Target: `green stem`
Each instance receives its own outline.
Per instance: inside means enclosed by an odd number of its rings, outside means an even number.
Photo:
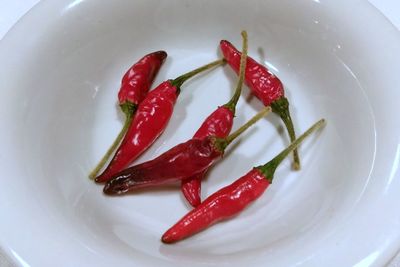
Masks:
[[[235,114],[235,112],[236,106],[241,94],[242,89],[245,76],[247,60],[248,40],[246,31],[242,31],[241,36],[242,34],[243,41],[242,48],[242,52],[240,62],[240,67],[239,76],[236,89],[234,94],[230,101],[224,105],[223,106],[229,109]]]
[[[259,120],[271,112],[271,108],[268,106],[263,109],[258,113],[254,116],[237,130],[225,138],[216,138],[215,141],[215,145],[218,151],[224,151],[227,146],[235,139],[245,131]]]
[[[172,85],[178,88],[180,88],[184,82],[196,75],[202,72],[217,66],[219,66],[225,63],[225,59],[220,59],[215,61],[198,68],[193,70],[174,79],[170,81]]]
[[[128,130],[131,124],[133,118],[133,114],[134,114],[137,108],[137,105],[129,102],[125,102],[125,103],[120,105],[121,109],[125,113],[126,117],[123,127],[118,135],[114,141],[100,161],[92,171],[90,172],[89,177],[90,179],[94,179],[107,162],[110,157],[120,143],[123,138]]]
[[[261,166],[255,167],[260,170],[267,179],[271,182],[272,182],[274,175],[276,169],[280,164],[292,151],[298,147],[301,142],[313,132],[325,125],[325,119],[321,119],[316,123],[312,126],[309,129],[293,142],[285,149],[272,159],[272,160],[265,164]]]
[[[282,97],[277,100],[272,103],[271,102],[272,111],[280,116],[285,125],[290,138],[290,141],[293,142],[296,140],[296,136],[292,120],[290,115],[288,98],[284,97]],[[300,161],[297,149],[293,149],[293,169],[298,170],[301,168]]]

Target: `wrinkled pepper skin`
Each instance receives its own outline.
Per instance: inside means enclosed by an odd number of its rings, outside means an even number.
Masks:
[[[247,62],[245,76],[245,82],[251,90],[254,95],[266,106],[271,106],[273,112],[279,115],[286,126],[291,142],[293,142],[296,138],[295,130],[289,109],[289,100],[285,97],[284,86],[278,77],[271,72],[264,66],[260,64],[250,57],[247,57]],[[239,73],[240,65],[241,52],[236,49],[231,43],[223,39],[220,43],[221,50],[227,62],[236,73]],[[297,149],[293,151],[293,168],[298,171],[301,167],[300,164],[300,160]]]
[[[147,96],[139,105],[130,127],[111,161],[102,174],[97,177],[95,181],[100,183],[109,180],[111,176],[121,171],[142,154],[162,133],[165,129],[172,115],[178,94],[176,87],[172,85],[170,81],[165,81],[156,88],[148,93]]]
[[[202,139],[209,136],[215,136],[221,138],[227,137],[232,129],[233,124],[234,114],[231,109],[224,106],[221,106],[208,116],[200,127],[195,134],[193,138]],[[188,178],[183,180],[181,184],[181,189],[183,194],[190,204],[194,207],[198,206],[201,202],[201,182],[204,176],[208,169],[206,169],[200,173]]]
[[[123,77],[121,83],[121,87],[118,96],[119,102],[121,105],[129,101],[132,104],[137,105],[144,99],[147,94],[154,79],[161,67],[167,56],[167,53],[164,51],[157,51],[147,55],[142,58],[130,68],[128,70]]]
[[[179,144],[154,159],[138,165],[129,168],[113,176],[111,180],[107,182],[103,190],[105,194],[112,195],[122,194],[140,188],[149,187],[169,183],[175,181],[180,181],[185,178],[192,176],[205,170],[217,160],[222,157],[223,152],[217,149],[215,145],[215,138],[212,137],[203,139],[191,139],[184,143]]]
[[[263,194],[270,184],[270,182],[259,169],[255,168],[231,184],[219,190],[204,200],[202,203],[187,214],[168,230],[164,234],[162,237],[162,242],[167,243],[173,243],[179,241],[195,234],[218,222],[232,217],[238,214]]]
[[[269,106],[273,102],[278,99],[284,96],[284,88],[282,83],[279,78],[272,73],[264,66],[260,64],[250,57],[247,57],[247,62],[245,76],[245,82],[252,91],[254,95],[262,101],[265,106]],[[234,71],[238,74],[240,65],[241,52],[236,49],[231,43],[223,39],[220,43],[220,47],[223,54],[228,63]]]

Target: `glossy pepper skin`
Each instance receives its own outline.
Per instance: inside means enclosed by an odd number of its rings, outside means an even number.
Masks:
[[[149,54],[143,57],[136,63],[131,67],[128,70],[124,75],[121,82],[121,86],[118,94],[119,104],[122,105],[127,102],[132,104],[137,105],[144,99],[147,94],[154,79],[166,58],[168,54],[164,51],[158,51]]]
[[[103,173],[96,178],[96,182],[102,182],[106,181],[114,174],[120,171],[142,154],[161,134],[165,129],[172,115],[176,101],[178,96],[176,87],[172,85],[169,81],[165,81],[149,93],[143,102],[139,105],[130,127],[110,163]]]
[[[137,63],[130,67],[123,77],[121,82],[121,86],[118,95],[119,104],[126,117],[124,125],[120,132],[110,147],[93,170],[89,175],[90,178],[94,178],[98,175],[99,171],[103,168],[107,161],[120,143],[130,126],[135,112],[140,102],[144,99],[148,92],[150,87],[167,56],[166,51],[158,51],[146,55],[140,59]]]
[[[109,164],[102,174],[94,180],[99,183],[108,181],[114,175],[122,170],[141,155],[146,150],[147,150],[162,133],[165,129],[172,115],[177,98],[180,92],[180,87],[185,81],[202,72],[211,68],[224,64],[224,60],[217,60],[180,76],[173,80],[168,80],[162,83],[149,93],[139,105],[134,118],[125,136]]]
[[[173,243],[195,234],[218,222],[229,218],[239,213],[247,207],[251,203],[261,196],[270,183],[257,168],[255,168],[231,184],[219,190],[207,198],[198,206],[187,214],[168,230],[165,233],[162,237],[162,241],[165,243]]]
[[[165,243],[173,243],[193,235],[220,221],[230,218],[237,215],[258,198],[260,197],[272,182],[274,175],[276,169],[287,156],[291,152],[309,135],[320,128],[325,124],[325,120],[322,119],[309,128],[304,134],[297,139],[288,147],[270,161],[263,165],[254,168],[249,172],[231,184],[219,190],[210,196],[197,207],[188,213],[174,225],[170,229],[165,232],[161,239]]]
[[[268,107],[260,112],[232,134],[225,138],[218,138],[214,136],[209,136],[203,139],[192,138],[186,142],[177,145],[154,159],[129,168],[113,176],[111,180],[107,182],[103,190],[105,194],[112,195],[116,195],[123,194],[136,189],[146,187],[151,187],[176,181],[180,181],[186,178],[200,173],[204,171],[220,158],[222,157],[225,149],[228,145],[242,133],[260,119],[270,112],[270,108]]]
[[[247,62],[245,78],[246,83],[256,97],[266,106],[271,106],[273,112],[279,115],[287,128],[291,142],[293,142],[296,138],[295,132],[289,110],[289,102],[284,93],[284,86],[278,77],[271,72],[264,66],[260,64],[250,57],[247,57]],[[235,72],[238,73],[239,71],[241,52],[236,49],[231,43],[223,39],[220,43],[220,47],[225,59]],[[300,161],[297,150],[296,148],[293,152],[294,161],[293,168],[297,170],[300,169]]]
[[[222,106],[217,108],[214,112],[209,115],[203,123],[195,134],[193,138],[202,139],[208,136],[215,136],[221,138],[228,136],[232,128],[233,124],[234,114],[232,110],[224,106]],[[194,207],[198,206],[201,202],[201,182],[207,170],[206,168],[204,171],[194,175],[186,179],[182,180],[181,188],[184,195],[190,204]]]

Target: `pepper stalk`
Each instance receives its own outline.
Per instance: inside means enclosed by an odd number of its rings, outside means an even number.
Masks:
[[[230,101],[224,105],[222,105],[232,111],[233,114],[235,114],[236,106],[241,94],[242,89],[244,81],[247,62],[248,44],[248,40],[247,33],[246,31],[242,31],[241,33],[243,40],[242,48],[242,52],[240,61],[240,65],[239,76],[236,89],[234,94]]]
[[[313,132],[317,130],[326,124],[326,123],[325,119],[321,119],[312,126],[304,133],[293,142],[285,149],[272,159],[272,160],[265,164],[257,167],[256,168],[260,170],[266,178],[267,179],[271,182],[272,182],[276,169],[285,158],[295,149],[299,146],[302,141],[306,138]]]

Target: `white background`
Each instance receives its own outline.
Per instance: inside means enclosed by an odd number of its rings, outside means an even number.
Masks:
[[[33,6],[41,0],[0,0],[0,40],[6,33],[18,20],[21,17]],[[372,4],[376,6],[390,21],[400,29],[400,0],[369,0]]]
[[[0,0],[0,41],[10,28],[32,7],[41,0]],[[368,0],[383,13],[399,30],[400,28],[400,0]],[[400,253],[393,261],[389,266],[392,267],[400,267]],[[4,260],[0,254],[0,265],[7,264]]]

